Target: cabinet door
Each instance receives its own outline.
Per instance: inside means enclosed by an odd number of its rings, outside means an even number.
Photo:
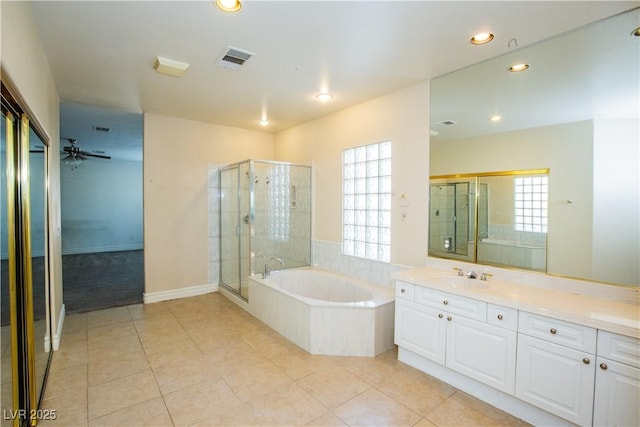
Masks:
[[[513,395],[515,386],[516,346],[517,336],[516,332],[493,326],[461,317],[448,315],[447,320],[446,359],[447,367],[504,392]]]
[[[598,426],[640,426],[640,409],[637,404],[640,400],[640,369],[612,361],[598,356],[596,372],[596,387],[594,403],[594,416],[593,425]]]
[[[588,353],[524,335],[518,333],[516,381],[516,397],[572,422],[581,425],[591,425],[593,405],[595,374],[595,357]]]
[[[430,308],[408,301],[397,299],[395,310],[396,319],[395,326],[395,343],[399,346],[439,363],[444,364],[445,360],[445,340],[446,326],[443,314]]]

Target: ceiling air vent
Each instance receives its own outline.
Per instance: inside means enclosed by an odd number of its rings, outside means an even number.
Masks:
[[[236,70],[243,66],[249,59],[256,54],[229,46],[228,45],[225,51],[218,61],[217,65],[230,70]]]

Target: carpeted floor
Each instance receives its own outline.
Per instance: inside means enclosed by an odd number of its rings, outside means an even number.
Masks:
[[[144,259],[142,250],[134,251],[106,252],[63,256],[63,295],[66,314],[79,313],[120,306],[134,304],[142,302],[144,287]],[[44,301],[44,257],[33,258],[33,281],[34,319],[38,320],[44,317],[45,310]],[[9,316],[8,297],[8,274],[7,261],[3,260],[0,267],[2,284],[1,305],[0,312],[2,325],[7,325]]]

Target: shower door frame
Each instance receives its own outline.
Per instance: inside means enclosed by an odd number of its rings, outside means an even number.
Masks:
[[[222,252],[223,237],[222,216],[222,202],[220,202],[219,229],[220,243],[219,241],[221,258],[220,260],[219,285],[228,291],[239,297],[245,301],[249,300],[242,295],[242,252],[243,248],[241,227],[242,217],[240,206],[242,189],[241,182],[241,166],[248,163],[249,167],[248,175],[249,181],[248,188],[249,208],[248,219],[249,231],[248,258],[249,262],[248,275],[255,275],[254,262],[255,258],[254,245],[255,230],[254,225],[255,203],[254,178],[255,180],[254,163],[270,164],[275,165],[286,165],[292,167],[302,167],[309,168],[311,194],[313,193],[313,169],[312,165],[269,160],[249,159],[223,166],[218,171],[220,175],[220,197],[222,194],[222,176],[223,172],[234,169],[238,169],[237,182],[237,199],[236,203],[238,208],[237,219],[237,228],[236,237],[238,240],[238,256],[239,262],[237,271],[238,273],[238,291],[224,282],[222,271],[223,267]],[[312,203],[313,197],[311,196],[310,222],[309,227],[309,243],[310,265],[313,258],[312,232],[313,228],[313,214]]]

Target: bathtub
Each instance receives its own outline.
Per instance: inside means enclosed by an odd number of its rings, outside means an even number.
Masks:
[[[270,274],[266,280],[259,275],[252,275],[249,280],[249,298],[248,309],[251,314],[300,347],[312,354],[372,357],[394,347],[393,337],[395,298],[393,288],[381,286],[342,275],[314,268],[276,270]]]
[[[484,238],[480,241],[478,247],[478,261],[491,264],[500,265],[506,265],[540,271],[546,271],[546,244],[525,243],[514,241]]]

